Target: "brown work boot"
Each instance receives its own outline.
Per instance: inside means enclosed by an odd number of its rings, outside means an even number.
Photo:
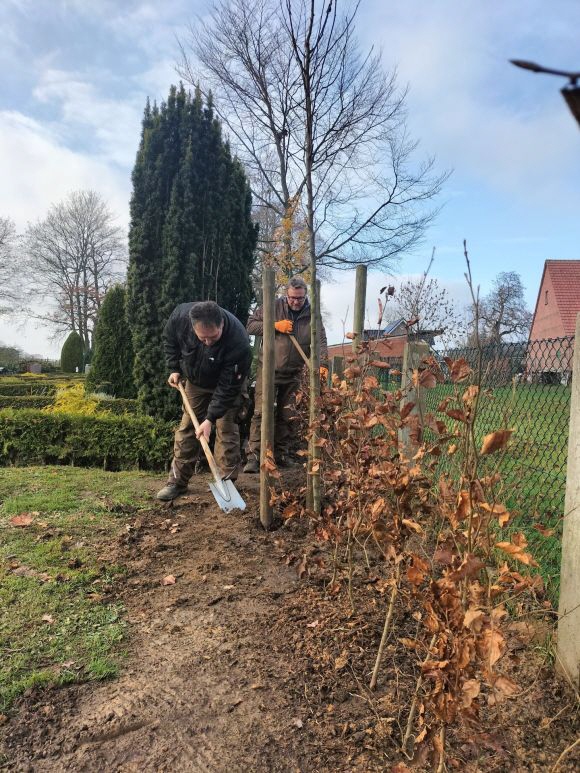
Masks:
[[[163,501],[171,501],[181,495],[185,494],[187,491],[187,485],[184,485],[176,483],[168,483],[165,487],[158,491],[156,495],[156,499]]]
[[[255,474],[259,473],[260,469],[259,462],[257,456],[252,454],[248,458],[247,462],[243,469],[243,473]]]

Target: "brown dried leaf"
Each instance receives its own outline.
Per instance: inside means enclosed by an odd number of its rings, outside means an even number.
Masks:
[[[16,515],[9,519],[9,523],[13,526],[18,527],[26,527],[30,526],[33,522],[33,518],[32,514],[26,512]]]
[[[412,531],[419,534],[424,533],[420,525],[414,521],[410,519],[402,519],[402,524]]]
[[[499,660],[502,655],[505,644],[504,638],[498,629],[486,629],[483,635],[483,648],[491,670],[495,663]]]
[[[41,619],[42,621],[47,623],[49,624],[53,624],[54,622],[54,618],[49,614],[44,614]]]
[[[462,688],[463,696],[461,706],[467,709],[480,694],[481,685],[478,679],[468,679],[463,683]]]
[[[535,529],[541,534],[545,537],[549,537],[553,535],[556,531],[552,528],[548,528],[540,524],[534,524],[533,527]]]
[[[452,408],[445,411],[446,415],[455,420],[460,421],[467,424],[467,417],[465,413],[460,409]]]
[[[389,363],[381,360],[371,360],[369,363],[370,366],[383,369],[384,368],[389,368]]]
[[[174,585],[176,583],[176,579],[174,575],[167,575],[162,579],[161,584],[164,586]]]
[[[482,447],[480,453],[483,454],[490,454],[497,450],[504,448],[507,444],[513,431],[514,430],[499,430],[485,436],[483,440]]]
[[[526,565],[538,567],[538,565],[531,555],[524,550],[527,545],[527,541],[522,533],[512,535],[512,542],[499,542],[495,544],[495,547],[507,553],[515,559]]]
[[[347,665],[348,661],[348,652],[344,649],[341,654],[335,659],[334,666],[334,670],[338,671],[342,669]]]
[[[403,407],[400,412],[400,416],[401,420],[403,420],[408,417],[411,412],[415,406],[415,402],[407,402]]]
[[[463,358],[459,358],[454,361],[447,357],[444,359],[450,370],[450,375],[452,383],[458,383],[468,379],[472,371],[467,361]]]
[[[479,387],[476,385],[470,385],[465,391],[462,397],[463,402],[468,405],[472,405],[479,392]]]

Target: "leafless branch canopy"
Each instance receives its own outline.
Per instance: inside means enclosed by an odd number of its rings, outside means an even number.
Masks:
[[[430,205],[448,175],[436,175],[432,158],[416,163],[417,144],[408,138],[406,128],[405,89],[398,89],[395,72],[385,73],[378,52],[362,54],[354,34],[358,2],[345,13],[339,10],[340,0],[218,0],[208,18],[191,26],[186,40],[181,42],[180,75],[191,84],[210,85],[215,94],[217,112],[230,131],[231,139],[254,181],[254,197],[258,206],[283,217],[290,201],[304,192],[307,176],[307,163],[311,163],[316,251],[318,264],[344,269],[360,263],[387,268],[400,255],[417,245],[436,212]],[[306,137],[311,136],[311,147],[307,147]]]
[[[19,287],[19,272],[17,268],[18,257],[17,252],[17,238],[15,224],[10,218],[0,216],[0,314],[8,314],[16,311],[20,296]]]
[[[29,226],[24,238],[24,247],[27,258],[29,283],[27,290],[30,306],[29,316],[45,321],[57,332],[76,331],[81,335],[86,349],[90,349],[95,320],[105,294],[112,283],[120,279],[126,255],[126,250],[123,232],[115,223],[114,218],[105,201],[95,191],[76,191],[63,202],[52,205],[46,219]],[[46,303],[50,304],[48,310],[42,310]]]

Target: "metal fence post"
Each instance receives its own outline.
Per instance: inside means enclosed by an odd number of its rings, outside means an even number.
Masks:
[[[412,342],[407,341],[404,348],[401,386],[404,396],[401,401],[401,407],[410,402],[415,403],[410,415],[417,415],[421,423],[426,411],[425,390],[414,386],[412,378],[413,370],[417,368],[430,351],[429,345],[422,341]],[[399,432],[399,444],[405,456],[410,459],[414,454],[418,445],[410,438],[410,431],[408,427],[403,427]]]
[[[563,669],[574,685],[576,690],[580,689],[580,344],[580,313],[576,319],[568,447],[565,504],[562,542],[561,579],[559,605],[557,654],[559,667]]]

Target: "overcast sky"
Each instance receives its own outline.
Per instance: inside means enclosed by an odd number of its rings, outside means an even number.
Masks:
[[[475,276],[484,293],[498,271],[517,270],[522,276],[529,304],[533,309],[545,259],[580,259],[580,131],[558,91],[564,82],[557,78],[524,72],[508,64],[508,58],[530,59],[555,68],[580,70],[580,2],[576,0],[505,0],[483,3],[460,0],[362,0],[357,27],[362,46],[374,45],[382,50],[385,67],[398,69],[399,83],[410,87],[408,102],[410,131],[420,142],[420,153],[437,156],[439,168],[454,170],[441,198],[445,205],[423,248],[401,261],[400,275],[418,275],[427,265],[433,246],[437,256],[431,273],[445,283],[459,302],[467,298],[463,282],[462,240],[467,238]],[[93,188],[106,198],[123,226],[127,226],[131,171],[139,139],[141,117],[146,97],[162,100],[176,78],[177,38],[185,35],[187,25],[210,6],[206,0],[165,0],[161,3],[138,0],[0,0],[0,215],[12,217],[20,230],[45,215],[49,205],[76,189]],[[350,330],[354,279],[352,272],[324,288],[323,300],[330,315],[329,338],[332,343],[342,338],[343,324]],[[28,352],[58,357],[62,342],[50,342],[49,331],[29,325],[19,330],[1,321],[0,342],[19,345]],[[375,317],[377,289],[384,284],[384,275],[369,276],[369,321]]]

